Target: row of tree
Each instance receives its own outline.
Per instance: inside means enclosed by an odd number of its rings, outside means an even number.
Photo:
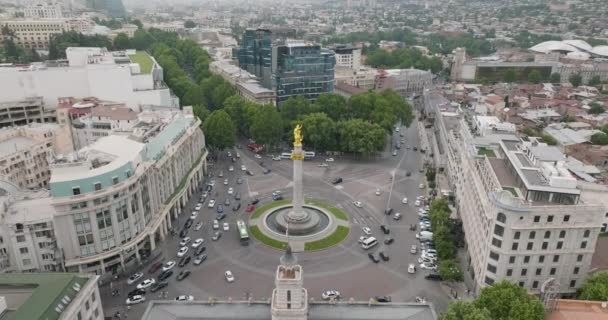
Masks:
[[[392,68],[406,69],[411,67],[423,70],[430,70],[434,73],[438,73],[443,67],[441,60],[437,57],[428,57],[422,54],[418,49],[412,48],[406,48],[402,49],[398,49],[392,52],[381,49],[376,49],[368,53],[366,63],[373,67]]]
[[[552,136],[542,131],[542,129],[538,129],[530,128],[529,127],[524,129],[522,131],[524,135],[534,137],[538,137],[542,138],[543,141],[549,145],[555,145],[557,144],[557,140]]]
[[[455,237],[456,226],[454,222],[450,217],[451,211],[445,198],[441,198],[433,201],[430,206],[429,215],[433,229],[433,239],[439,260],[439,273],[443,280],[448,281],[463,281],[463,273],[456,259],[456,253],[457,253]]]

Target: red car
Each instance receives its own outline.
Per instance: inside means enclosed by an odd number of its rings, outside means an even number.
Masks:
[[[154,273],[159,269],[162,267],[163,263],[162,261],[158,261],[151,266],[148,271],[150,273]]]
[[[255,210],[255,205],[248,205],[246,209],[246,212],[251,212]]]

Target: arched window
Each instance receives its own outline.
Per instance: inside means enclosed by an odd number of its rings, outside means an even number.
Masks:
[[[503,213],[499,212],[497,216],[497,221],[504,223],[506,222],[506,217]]]

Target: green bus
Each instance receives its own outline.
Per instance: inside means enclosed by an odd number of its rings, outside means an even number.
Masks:
[[[237,220],[236,222],[240,240],[241,245],[246,246],[249,244],[249,236],[246,224],[243,220]]]

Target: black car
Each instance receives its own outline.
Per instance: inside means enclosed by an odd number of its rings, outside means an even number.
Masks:
[[[411,176],[411,172],[407,171],[406,174],[406,176],[409,176],[407,177]]]
[[[150,287],[150,291],[153,292],[155,292],[167,286],[168,284],[169,283],[165,281],[161,281],[154,284]]]
[[[380,252],[379,253],[380,258],[384,261],[389,261],[389,256],[382,251]]]
[[[233,157],[231,160],[234,164],[236,162],[236,158]]]
[[[395,147],[397,149],[401,149],[401,144],[396,144]]]
[[[209,192],[213,189],[213,186],[211,185],[207,185],[206,187],[206,191]]]
[[[430,274],[425,275],[425,279],[429,280],[440,281],[442,280],[441,276],[438,274],[434,273],[430,273]]]
[[[383,303],[388,303],[392,300],[390,296],[377,296],[373,298],[378,302]]]
[[[188,229],[184,229],[182,230],[181,230],[179,234],[180,238],[182,238],[186,237],[186,236],[188,233]]]
[[[384,244],[389,245],[393,243],[394,241],[394,239],[392,238],[388,238],[384,240]]]
[[[225,206],[229,206],[230,204],[230,200],[231,199],[227,198],[224,203]]]
[[[193,222],[193,220],[192,219],[188,219],[185,224],[184,227],[184,229],[188,229],[192,226]]]
[[[231,209],[234,211],[238,211],[241,207],[241,203],[239,202]]]
[[[380,261],[374,254],[370,253],[368,253],[368,255],[369,259],[373,261],[375,263],[379,263]]]
[[[145,295],[146,291],[141,289],[137,289],[130,291],[128,294],[128,296],[129,298],[134,296],[137,295]]]
[[[177,280],[180,281],[184,279],[189,276],[191,272],[188,270],[184,270],[180,272],[177,277]]]
[[[342,182],[343,182],[343,179],[341,177],[337,177],[333,179],[332,184],[338,184]]]
[[[276,195],[272,197],[274,198],[273,199],[274,201],[283,200],[283,196],[281,195]]]
[[[253,205],[254,205],[258,204],[260,200],[256,198],[252,200],[251,203]]]
[[[179,267],[183,267],[190,262],[191,258],[190,256],[186,256],[184,257],[179,261],[178,265]]]
[[[251,170],[246,170],[246,174],[250,176],[254,176],[253,172],[249,171]]]
[[[413,147],[413,151],[417,151],[417,147]]]
[[[197,256],[204,252],[205,252],[206,248],[205,246],[200,246],[195,250],[194,255]]]
[[[164,271],[159,274],[158,279],[160,281],[162,281],[168,279],[173,273],[173,271],[171,270],[166,270],[168,271]]]
[[[220,203],[217,207],[216,211],[218,212],[216,213],[223,213],[224,209],[223,205],[221,204]]]
[[[385,215],[391,215],[393,211],[393,208],[388,208],[384,211]]]
[[[234,197],[236,201],[237,200],[241,200],[241,196],[239,192],[237,192]]]
[[[384,234],[388,234],[390,233],[390,229],[385,225],[381,225],[380,227],[382,231]]]
[[[223,220],[226,216],[226,214],[224,213],[220,213],[222,214],[218,214],[216,217],[217,220],[219,221]]]

